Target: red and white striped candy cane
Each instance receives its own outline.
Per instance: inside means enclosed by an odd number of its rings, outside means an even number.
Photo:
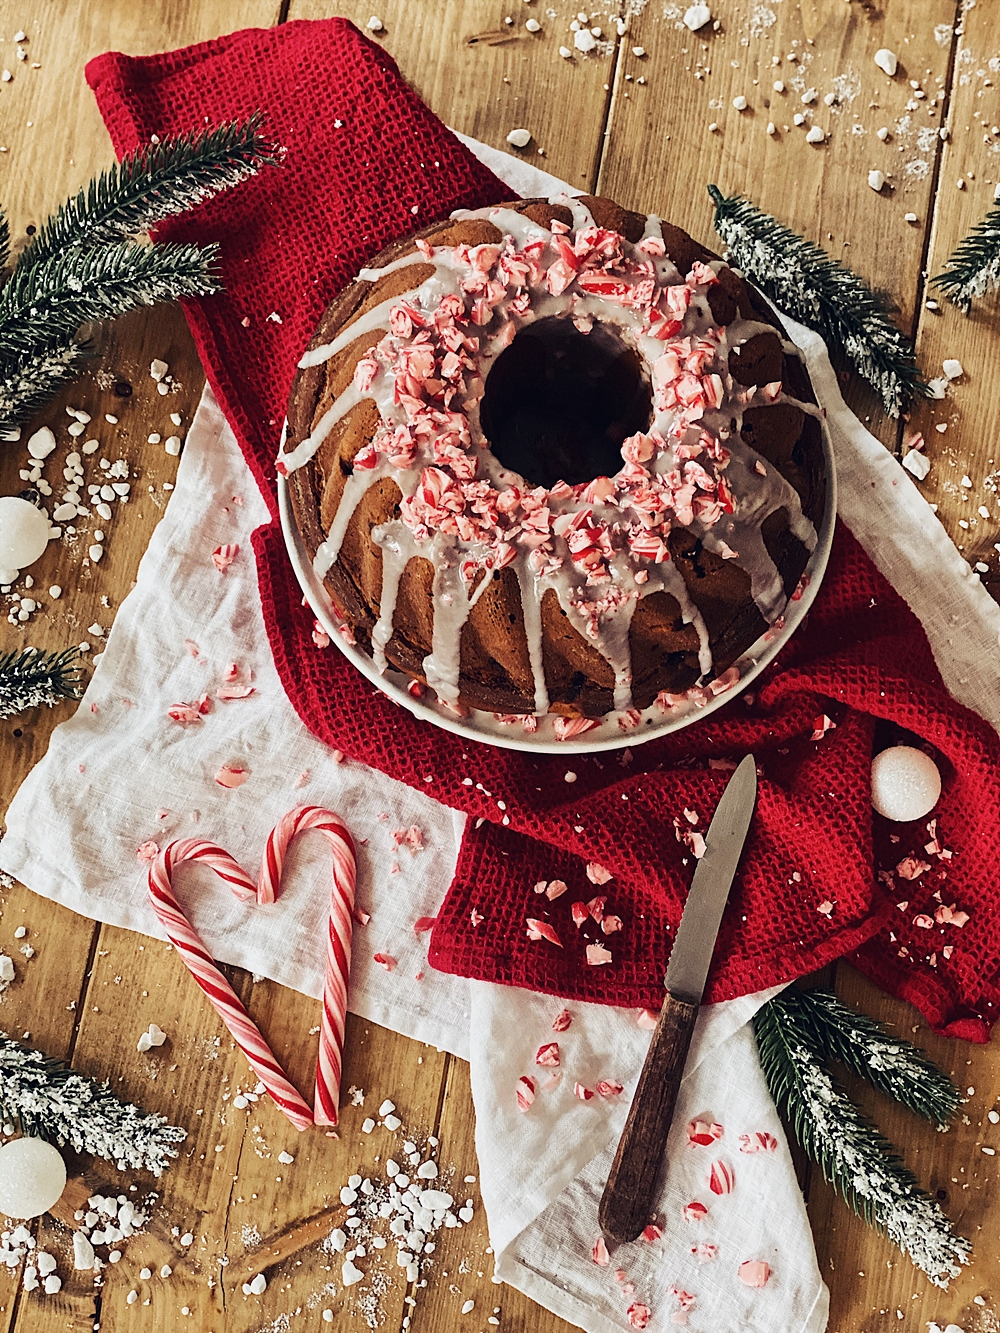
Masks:
[[[325,833],[333,851],[333,885],[315,1097],[315,1123],[335,1125],[337,1121],[351,944],[351,930],[356,871],[354,847],[349,832],[335,813],[316,807],[299,807],[283,817],[269,837],[256,887],[235,860],[219,846],[199,839],[180,840],[167,846],[149,866],[149,890],[153,905],[165,931],[277,1104],[300,1131],[314,1122],[313,1114],[281,1069],[266,1042],[215,963],[179,905],[171,885],[175,866],[185,860],[200,860],[209,864],[241,900],[273,904],[279,891],[282,864],[290,841],[299,832],[312,829]]]
[[[333,860],[333,884],[329,916],[322,1014],[314,1100],[315,1124],[337,1125],[351,952],[352,918],[355,891],[356,863],[353,841],[343,821],[332,811],[318,807],[300,806],[283,816],[269,836],[262,861],[257,897],[259,903],[273,903],[279,892],[283,865],[288,846],[297,834],[311,830],[322,832],[330,843]]]

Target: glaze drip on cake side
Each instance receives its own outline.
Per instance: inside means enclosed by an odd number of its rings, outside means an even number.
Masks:
[[[319,366],[368,333],[390,330],[358,363],[351,382],[299,443],[279,456],[278,468],[287,474],[307,464],[339,421],[368,399],[375,403],[381,422],[372,440],[356,454],[337,511],[313,562],[321,579],[336,561],[353,513],[371,486],[389,477],[402,492],[399,515],[371,531],[382,554],[382,590],[371,644],[376,667],[384,672],[400,580],[411,558],[422,557],[433,565],[433,640],[422,667],[428,684],[450,706],[459,705],[461,632],[475,604],[501,569],[512,566],[520,591],[537,715],[549,710],[542,643],[542,599],[550,589],[575,630],[603,656],[614,673],[614,709],[632,708],[629,627],[640,600],[659,590],[671,594],[698,635],[701,679],[712,679],[709,632],[666,545],[671,530],[685,529],[712,553],[734,562],[749,576],[751,597],[768,625],[781,616],[786,600],[782,578],[765,545],[761,525],[778,510],[785,510],[789,531],[811,552],[817,536],[793,486],[741,438],[746,409],[789,402],[806,414],[821,415],[815,406],[786,395],[780,382],[744,387],[729,374],[729,355],[759,333],[776,334],[775,326],[738,315],[723,327],[714,320],[707,296],[724,264],[695,261],[684,275],[666,255],[659,219],[651,215],[637,243],[598,225],[583,203],[561,195],[549,202],[571,209],[572,226],[553,219],[549,229],[507,207],[455,213],[453,219],[485,219],[503,234],[500,244],[434,246],[418,238],[416,251],[358,276],[369,283],[415,265],[434,268],[430,277],[350,321],[331,341],[304,354],[299,367]],[[551,319],[570,320],[581,335],[605,324],[637,355],[650,384],[650,427],[623,440],[619,471],[576,485],[534,486],[503,466],[483,433],[480,411],[490,370],[521,330]],[[793,344],[780,340],[785,354],[799,355]]]

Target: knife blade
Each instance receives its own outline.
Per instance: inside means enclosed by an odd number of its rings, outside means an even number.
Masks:
[[[706,851],[698,862],[664,976],[667,993],[598,1211],[602,1233],[614,1242],[634,1241],[649,1221],[677,1095],[720,924],[751,821],[757,794],[756,763],[750,754],[737,767],[722,794],[706,835]]]

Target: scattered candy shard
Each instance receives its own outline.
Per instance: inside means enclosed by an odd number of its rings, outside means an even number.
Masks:
[[[552,1030],[556,1032],[562,1032],[567,1030],[570,1026],[572,1022],[572,1017],[568,1009],[564,1008],[559,1013],[554,1020],[552,1024]]]
[[[608,1266],[610,1261],[610,1256],[603,1236],[599,1236],[592,1246],[591,1255],[592,1262],[599,1266]]]
[[[250,775],[250,770],[236,764],[223,764],[215,775],[215,781],[219,786],[229,789],[238,788],[246,782]]]
[[[522,1075],[518,1080],[516,1088],[516,1094],[518,1109],[522,1112],[528,1112],[535,1098],[535,1085],[533,1079]]]
[[[738,1271],[738,1278],[747,1286],[753,1288],[761,1288],[766,1285],[771,1274],[770,1266],[763,1260],[747,1260],[740,1264]]]
[[[643,1329],[647,1328],[650,1317],[650,1312],[649,1307],[640,1302],[634,1302],[628,1308],[626,1312],[630,1327],[637,1329]]]
[[[579,1100],[586,1101],[592,1099],[595,1095],[594,1090],[578,1082],[574,1082],[574,1094]]]
[[[238,544],[225,544],[215,548],[212,554],[212,562],[220,573],[228,569],[239,554],[240,548]]]
[[[561,948],[562,943],[553,927],[548,923],[532,918],[527,918],[527,930],[528,938],[532,940],[539,940],[543,939]]]
[[[600,966],[609,963],[613,960],[613,956],[611,952],[601,944],[597,943],[593,944],[588,944],[586,948],[586,955],[587,963],[592,966]]]
[[[596,885],[602,885],[610,881],[613,877],[612,873],[596,862],[591,862],[586,864],[586,874],[589,880]]]
[[[555,1067],[559,1066],[560,1062],[560,1053],[559,1044],[553,1041],[544,1044],[538,1048],[535,1057],[535,1063],[540,1066]]]
[[[735,1185],[735,1174],[731,1165],[722,1158],[713,1163],[709,1175],[708,1185],[712,1192],[718,1195],[724,1195],[732,1192]]]
[[[743,1134],[739,1135],[740,1151],[744,1153],[775,1152],[779,1146],[777,1138],[767,1131],[758,1131],[751,1134]]]
[[[688,1124],[688,1147],[703,1146],[709,1146],[723,1136],[724,1132],[723,1126],[713,1121],[706,1119],[696,1118]]]

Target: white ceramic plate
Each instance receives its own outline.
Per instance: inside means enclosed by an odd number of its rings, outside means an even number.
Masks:
[[[821,423],[827,486],[825,508],[816,546],[803,573],[810,579],[799,600],[787,605],[783,630],[765,633],[734,664],[740,671],[740,681],[705,704],[685,703],[666,711],[654,704],[642,712],[640,724],[623,730],[614,712],[582,735],[564,741],[556,738],[553,716],[538,719],[537,731],[527,734],[519,724],[501,724],[491,712],[473,710],[463,718],[428,697],[416,699],[408,691],[409,677],[392,669],[381,675],[360,645],[349,645],[337,629],[339,619],[322,581],[316,576],[296,524],[285,478],[278,476],[280,518],[286,544],[297,579],[314,614],[331,639],[357,669],[389,697],[419,718],[470,740],[519,751],[551,754],[616,750],[634,746],[678,730],[712,714],[746,688],[774,658],[806,617],[827,567],[834,531],[836,512],[836,480],[833,454],[825,419]]]

